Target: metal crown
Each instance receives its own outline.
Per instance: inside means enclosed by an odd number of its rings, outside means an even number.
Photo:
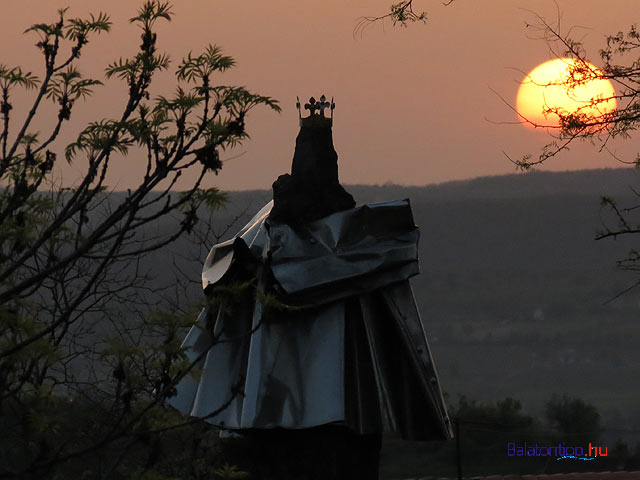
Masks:
[[[299,114],[299,123],[301,127],[332,127],[333,113],[335,108],[335,104],[332,97],[331,102],[327,101],[325,95],[322,95],[318,102],[314,97],[310,97],[309,102],[304,105],[304,110],[309,110],[310,114],[308,117],[302,117],[300,100],[296,96],[297,100],[296,104]],[[329,108],[331,113],[329,118],[325,117],[324,112],[324,108]]]

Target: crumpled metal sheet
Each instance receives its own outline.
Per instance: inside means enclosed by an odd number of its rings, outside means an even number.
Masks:
[[[418,272],[417,249],[418,231],[407,200],[361,207],[335,214],[297,229],[281,224],[268,224],[269,203],[231,240],[213,247],[203,269],[203,287],[208,287],[232,277],[235,265],[254,273],[258,292],[275,286],[285,301],[293,300],[303,307],[279,314],[276,321],[263,322],[264,313],[255,291],[247,294],[236,311],[203,312],[183,342],[189,358],[196,363],[197,375],[185,377],[178,386],[178,395],[168,401],[183,413],[206,418],[210,423],[233,429],[264,428],[306,428],[334,422],[342,423],[363,434],[379,430],[382,421],[408,438],[421,439],[450,438],[451,431],[436,373],[408,279]],[[264,285],[265,279],[275,279],[276,285]],[[257,263],[258,267],[246,268],[246,263]]]
[[[249,250],[254,257],[268,262],[280,293],[287,296],[290,302],[309,304],[326,303],[378,288],[419,274],[418,251],[419,229],[415,226],[408,199],[363,206],[334,214],[314,222],[294,228],[286,224],[268,223],[267,217],[274,202],[269,202],[234,238],[213,247],[205,261],[202,276],[203,288],[216,284],[229,270],[234,260],[242,257],[242,252]]]
[[[391,285],[381,291],[359,296],[371,350],[375,359],[375,369],[378,392],[383,406],[387,424],[394,430],[402,433],[403,437],[413,439],[424,439],[451,438],[453,433],[439,384],[438,376],[414,297],[413,291],[408,280]]]
[[[418,252],[419,229],[415,226],[408,200],[396,201],[364,206],[337,213],[294,230],[287,224],[271,224],[269,229],[270,237],[270,268],[283,294],[296,303],[315,303],[332,301],[379,288],[394,282],[406,279],[419,273]]]
[[[220,281],[230,268],[234,258],[238,257],[240,251],[245,250],[249,252],[256,258],[260,258],[268,239],[265,222],[273,205],[273,201],[270,201],[231,239],[213,246],[210,251],[204,263],[202,274],[202,279],[203,289]]]
[[[184,342],[190,361],[200,359],[196,366],[197,376],[187,376],[178,385],[178,394],[168,402],[184,414],[206,418],[210,423],[232,429],[265,428],[305,428],[344,420],[344,372],[343,368],[344,342],[344,305],[338,302],[315,311],[312,317],[306,312],[276,323],[264,324],[249,336],[249,332],[261,319],[261,305],[257,301],[253,306],[253,314],[229,318],[218,317],[214,329],[226,330],[212,348],[211,335],[206,328],[206,312],[201,314],[198,324],[192,327]]]

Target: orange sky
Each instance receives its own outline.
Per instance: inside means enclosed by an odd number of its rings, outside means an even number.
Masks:
[[[231,189],[269,188],[278,175],[289,171],[298,126],[294,97],[335,96],[334,142],[339,155],[341,182],[348,184],[381,184],[386,182],[421,185],[515,171],[501,151],[515,157],[536,152],[550,139],[543,132],[491,122],[516,122],[515,114],[491,90],[495,90],[513,104],[523,72],[552,57],[544,42],[533,40],[525,24],[534,20],[531,10],[555,21],[558,3],[564,25],[586,27],[575,32],[591,50],[593,64],[600,66],[596,53],[604,43],[604,35],[628,28],[637,19],[638,0],[539,0],[459,0],[445,8],[440,1],[414,0],[429,13],[429,23],[402,28],[379,24],[368,29],[361,38],[353,35],[358,17],[386,12],[390,0],[290,0],[252,1],[175,0],[173,21],[160,26],[158,47],[171,55],[175,64],[189,50],[196,52],[209,43],[220,45],[238,61],[238,67],[223,76],[220,82],[243,84],[260,93],[280,99],[284,111],[280,115],[264,109],[251,112],[247,125],[252,138],[238,151],[247,153],[227,163],[219,176],[211,175],[205,185]],[[104,66],[116,58],[133,54],[139,43],[138,31],[127,22],[142,1],[46,0],[5,1],[0,22],[1,62],[39,71],[39,61],[33,39],[21,32],[32,23],[54,20],[57,7],[69,5],[72,17],[102,10],[110,14],[114,24],[110,34],[97,38],[84,52],[78,68],[102,80]],[[85,121],[116,115],[126,93],[126,87],[113,80],[77,109],[56,146],[60,153]],[[579,144],[543,168],[557,170],[621,166],[614,159],[587,144]],[[134,152],[129,157],[115,159],[108,185],[122,189],[129,187],[144,163]],[[628,140],[609,145],[619,156],[631,158],[638,152]],[[173,82],[171,75],[160,76],[153,93],[171,93]],[[70,182],[81,162],[64,171],[65,180]],[[37,126],[44,134],[49,123],[43,116]],[[17,98],[14,111],[21,107]]]

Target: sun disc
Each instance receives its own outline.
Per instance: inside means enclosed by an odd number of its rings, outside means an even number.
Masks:
[[[588,79],[578,85],[571,85],[571,72],[576,69],[576,60],[568,58],[559,58],[542,63],[531,71],[522,82],[517,93],[516,104],[516,109],[519,115],[526,121],[525,126],[559,127],[559,114],[582,113],[590,117],[599,117],[616,109],[615,91],[610,81],[602,78]],[[594,65],[586,64],[597,76],[602,74]]]

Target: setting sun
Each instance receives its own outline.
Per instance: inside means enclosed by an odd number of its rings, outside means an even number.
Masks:
[[[579,112],[591,117],[597,117],[616,109],[615,91],[610,81],[606,79],[595,78],[576,85],[576,80],[580,73],[574,73],[572,79],[572,71],[576,72],[576,60],[568,58],[560,58],[545,62],[534,69],[525,77],[517,93],[516,110],[530,126],[557,127],[559,118],[558,113],[567,114]],[[602,72],[592,65],[587,63],[588,68],[598,77]],[[583,74],[582,78],[590,78],[592,74]]]

